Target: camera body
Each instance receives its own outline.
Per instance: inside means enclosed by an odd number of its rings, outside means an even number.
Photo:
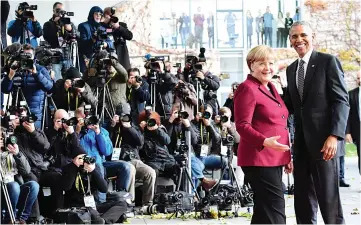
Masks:
[[[16,12],[16,16],[24,22],[25,22],[29,19],[34,17],[33,11],[31,10],[37,10],[37,5],[29,5],[25,2],[23,3],[22,3],[18,6],[18,10]],[[22,11],[22,13],[20,16],[19,12],[18,11],[20,11]]]
[[[58,48],[51,48],[51,47],[46,41],[42,41],[41,40],[40,45],[36,50],[35,54],[38,62],[39,64],[45,67],[48,67],[54,64],[60,64],[63,56],[63,52],[62,49]]]
[[[96,161],[95,157],[90,156],[86,155],[83,157],[84,164],[85,163],[90,164],[94,164]]]
[[[70,118],[67,120],[63,118],[62,121],[62,123],[67,125],[68,126],[73,126],[77,125],[78,121],[79,120],[75,117],[71,117],[73,118]]]
[[[84,122],[85,127],[89,126],[90,125],[95,125],[99,123],[99,118],[95,115],[92,114],[91,105],[85,105],[84,110],[85,117]]]
[[[71,22],[70,18],[64,16],[74,16],[74,12],[68,12],[64,10],[57,9],[55,13],[57,13],[61,18],[60,17],[60,22],[63,24],[71,24]]]
[[[20,71],[32,69],[34,64],[34,60],[32,58],[32,54],[30,53],[26,53],[22,51],[14,53],[11,55],[10,55],[8,60],[7,60],[9,67],[13,70],[20,70]],[[16,62],[18,63],[15,63]]]
[[[181,210],[184,212],[189,212],[194,210],[194,204],[193,195],[183,191],[174,191],[176,192],[162,193],[156,194],[154,197],[154,203],[157,204],[157,211],[161,213],[171,213],[176,211],[177,210]]]
[[[205,119],[209,119],[213,116],[212,115],[210,112],[206,111],[203,113],[199,113],[202,118]]]
[[[55,163],[55,159],[53,155],[46,155],[44,158],[44,162],[43,164],[45,168],[47,168]]]
[[[20,120],[21,125],[23,122],[34,123],[36,122],[38,118],[37,117],[36,115],[32,114],[31,115],[23,116],[22,116],[19,118]]]

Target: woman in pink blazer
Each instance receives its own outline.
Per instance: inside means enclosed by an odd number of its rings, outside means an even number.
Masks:
[[[287,172],[291,172],[293,168],[289,149],[289,135],[287,126],[288,110],[274,86],[270,81],[272,79],[274,71],[274,54],[271,48],[267,46],[257,46],[251,50],[247,56],[247,64],[251,72],[243,83],[239,85],[234,96],[234,113],[236,128],[241,137],[241,141],[238,147],[238,165],[242,167],[243,172],[249,181],[254,193],[254,212],[251,223],[254,224],[286,224],[284,193],[282,187],[282,169],[284,165]]]

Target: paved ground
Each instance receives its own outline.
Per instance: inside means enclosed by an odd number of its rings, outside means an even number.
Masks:
[[[346,181],[352,186],[348,188],[341,188],[341,196],[345,220],[347,224],[361,224],[361,214],[355,214],[357,210],[361,210],[360,202],[361,188],[360,177],[357,166],[357,157],[349,157],[345,159],[346,170],[345,173]],[[133,218],[129,220],[130,224],[175,224],[179,225],[192,224],[250,224],[250,220],[244,217],[241,217],[229,219],[198,219],[200,220],[192,219],[183,220],[181,219],[152,219],[148,216],[145,216],[141,218]],[[295,214],[294,212],[293,203],[294,201],[293,196],[286,196],[286,206],[287,224],[296,224]],[[318,224],[324,224],[320,211],[318,214]],[[247,212],[247,208],[243,208],[239,211]],[[287,179],[285,175],[284,180],[287,185]]]

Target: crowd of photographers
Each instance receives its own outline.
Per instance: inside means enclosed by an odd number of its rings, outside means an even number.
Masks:
[[[5,177],[16,219],[23,223],[40,220],[41,216],[53,217],[58,209],[82,206],[95,207],[99,213],[92,220],[98,223],[114,223],[120,220],[120,215],[113,213],[118,204],[108,204],[109,180],[115,179],[114,190],[132,193],[132,201],[139,197],[143,206],[152,205],[157,177],[164,177],[178,182],[179,171],[186,166],[186,161],[191,160],[191,176],[196,187],[209,192],[216,186],[217,180],[205,178],[204,170],[225,169],[234,146],[238,144],[240,139],[233,122],[233,94],[238,84],[234,84],[224,107],[220,107],[217,98],[217,90],[220,85],[220,79],[208,71],[203,48],[199,57],[188,56],[183,72],[179,66],[177,73],[172,73],[172,63],[158,56],[146,60],[146,74],[141,74],[138,68],[131,68],[126,42],[133,38],[125,23],[118,22],[113,8],[102,9],[96,6],[92,7],[86,22],[79,24],[77,29],[67,16],[73,13],[63,11],[63,4],[58,2],[53,5],[53,17],[42,27],[32,14],[36,7],[24,2],[16,10],[17,20],[9,22],[8,33],[14,43],[4,50],[5,62],[0,90],[11,98],[2,112],[1,147],[1,170]],[[74,64],[72,58],[74,43],[78,46],[79,61]],[[142,185],[142,196],[135,196],[135,184],[138,180]],[[50,187],[50,202],[42,191],[43,187]],[[38,45],[36,38],[43,36],[46,42]],[[9,222],[8,210],[3,220]],[[227,171],[222,179],[229,179]],[[190,141],[185,137],[190,132]],[[191,158],[187,157],[189,148]]]

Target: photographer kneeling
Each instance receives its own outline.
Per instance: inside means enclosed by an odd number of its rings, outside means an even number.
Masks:
[[[87,207],[91,214],[91,223],[94,224],[105,224],[103,223],[112,224],[122,222],[122,216],[125,211],[127,206],[125,201],[121,202],[116,201],[110,202],[106,202],[102,204],[96,204],[92,193],[101,192],[107,192],[107,183],[99,169],[92,161],[94,158],[88,156],[83,149],[80,148],[71,152],[72,162],[64,167],[61,181],[63,190],[65,191],[65,206],[69,208],[76,207]]]
[[[149,166],[145,164],[140,160],[139,153],[139,149],[143,146],[144,142],[144,138],[142,133],[136,127],[132,126],[130,114],[130,107],[127,103],[117,107],[116,114],[113,118],[110,129],[111,138],[113,143],[114,148],[121,148],[120,156],[117,160],[123,160],[129,162],[134,166],[136,171],[135,176],[136,180],[142,180],[143,184],[142,189],[142,202],[143,206],[152,204],[153,200],[155,187],[156,177],[156,172]],[[134,195],[135,191],[134,182],[131,182],[130,193]]]
[[[97,164],[103,177],[117,177],[116,182],[116,191],[125,191],[129,190],[130,183],[132,178],[131,175],[131,164],[127,162],[121,160],[117,161],[106,161],[104,158],[111,155],[113,151],[112,143],[109,136],[109,132],[105,129],[99,126],[99,121],[92,116],[93,119],[89,119],[90,117],[86,116],[83,108],[78,108],[75,113],[78,120],[78,123],[76,127],[76,132],[78,133],[81,145],[89,156],[95,157]],[[105,197],[106,197],[104,193],[99,193],[99,203],[105,202]]]
[[[58,80],[53,87],[48,93],[53,93],[52,97],[53,97],[55,103],[58,109],[62,109],[66,110],[74,116],[75,110],[79,107],[90,104],[94,109],[99,101],[94,95],[89,85],[85,81],[81,79],[81,73],[74,67],[70,67],[66,72],[63,79]]]
[[[27,175],[32,172],[29,163],[23,153],[19,151],[19,146],[15,143],[17,138],[11,137],[6,137],[4,128],[0,127],[1,128],[0,132],[0,159],[3,182],[5,182],[8,192],[11,204],[12,209],[15,215],[15,219],[21,224],[25,224],[29,217],[32,209],[32,207],[37,198],[39,190],[39,184],[34,181],[29,181],[24,183],[22,176]],[[9,209],[7,209],[4,218],[2,218],[1,222],[6,224],[11,222],[9,216]],[[1,209],[5,208],[4,200],[2,197],[2,205]],[[10,138],[10,142],[6,140]]]

